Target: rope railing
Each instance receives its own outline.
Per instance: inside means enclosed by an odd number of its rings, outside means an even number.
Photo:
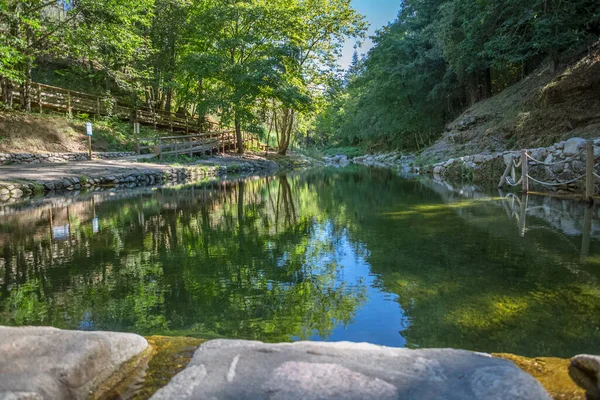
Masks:
[[[549,163],[535,159],[527,152],[526,154],[528,159],[532,160],[533,161],[537,164],[547,166],[551,166],[558,165],[573,161],[579,156],[584,153],[586,150],[585,148],[576,154],[563,160],[551,163]]]
[[[600,178],[600,174],[596,173],[595,169],[598,165],[595,163],[594,148],[599,146],[595,145],[592,140],[588,140],[585,147],[577,153],[559,161],[553,162],[547,162],[538,160],[533,157],[528,150],[522,150],[519,161],[516,160],[516,156],[511,160],[507,162],[506,168],[500,180],[498,187],[502,188],[505,184],[514,187],[521,185],[523,193],[528,193],[530,181],[531,182],[550,188],[570,185],[580,181],[585,180],[585,185],[586,197],[591,199],[595,192],[595,180]],[[548,167],[568,163],[576,160],[586,152],[586,172],[572,179],[561,181],[557,179],[552,181],[546,181],[533,177],[529,172],[530,164]],[[515,178],[515,168],[521,168],[521,177],[517,182]]]
[[[535,182],[544,186],[551,186],[549,187],[556,186],[562,186],[577,182],[578,181],[586,177],[587,173],[582,175],[574,179],[568,181],[552,182],[545,182],[538,180],[534,178],[527,174],[527,178]]]
[[[509,176],[505,177],[506,181],[506,183],[513,187],[515,187],[521,185],[523,178],[522,176],[517,182],[514,182],[514,180],[512,180],[512,177],[507,177]]]

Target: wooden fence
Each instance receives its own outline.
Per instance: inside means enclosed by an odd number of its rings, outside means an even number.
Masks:
[[[109,98],[38,83],[32,83],[29,92],[29,99],[32,111],[37,111],[41,113],[45,110],[57,112],[63,112],[68,115],[75,113],[82,113],[99,116],[106,116],[111,115],[147,126],[152,126],[156,129],[169,129],[173,132],[185,132],[185,135],[148,138],[137,138],[137,149],[138,155],[149,149],[160,158],[164,155],[181,154],[209,153],[215,151],[223,153],[227,150],[238,150],[233,130],[223,130],[219,123],[210,122],[209,132],[203,133],[202,121],[198,118],[182,114],[142,108],[136,109],[121,105]],[[249,133],[243,133],[243,143],[250,143],[250,147],[262,151],[269,151],[268,146],[261,144],[257,136]],[[19,85],[13,85],[11,91],[13,103],[24,105],[23,87]]]
[[[183,114],[149,109],[144,107],[137,109],[121,105],[113,99],[105,96],[99,96],[38,83],[32,83],[29,92],[29,97],[31,104],[31,110],[42,112],[46,110],[58,112],[63,112],[68,115],[75,113],[82,113],[99,116],[105,116],[112,115],[148,126],[152,126],[156,129],[160,128],[189,133],[202,131],[201,121],[196,117],[192,117]],[[12,101],[25,107],[25,100],[23,94],[23,87],[19,85],[12,85]],[[212,122],[207,122],[211,125],[211,129],[219,125]]]
[[[595,145],[593,140],[588,140],[585,147],[577,154],[555,162],[550,162],[534,159],[529,150],[523,149],[518,161],[513,159],[508,163],[497,188],[502,189],[507,184],[514,187],[521,186],[521,191],[525,194],[530,192],[530,184],[533,182],[547,188],[556,187],[566,187],[577,182],[584,181],[585,193],[585,199],[592,200],[595,194],[595,183],[600,177],[595,171],[596,166],[595,161]],[[571,162],[584,153],[586,154],[585,159],[585,173],[566,181],[553,181],[549,182],[540,180],[530,175],[530,166],[539,165],[549,168],[554,166]],[[517,182],[515,176],[515,170],[521,168],[521,177]]]
[[[224,154],[228,150],[236,150],[237,143],[234,130],[226,130],[228,131],[213,132],[191,135],[166,136],[151,138],[138,138],[137,145],[137,151],[139,155],[148,150],[162,159],[163,155],[178,155],[183,154],[191,156],[195,154],[211,154],[216,151]],[[267,151],[267,146],[260,143],[258,137],[254,135],[245,133],[243,136],[243,143],[250,143],[249,147],[263,151]]]

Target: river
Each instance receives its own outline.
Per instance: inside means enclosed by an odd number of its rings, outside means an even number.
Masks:
[[[447,347],[535,356],[569,357],[582,353],[598,353],[600,340],[600,223],[597,209],[566,201],[516,197],[502,193],[455,188],[422,178],[402,178],[387,170],[352,166],[344,169],[326,168],[283,175],[203,182],[179,187],[113,192],[109,191],[46,199],[4,206],[0,216],[0,325],[47,325],[65,329],[126,331],[147,335],[242,338],[272,342],[298,340],[355,341],[402,347]]]

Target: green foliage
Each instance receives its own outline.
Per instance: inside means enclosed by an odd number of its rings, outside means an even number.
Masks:
[[[378,31],[374,39],[375,45],[363,59],[354,58],[340,90],[332,90],[327,95],[327,105],[315,121],[315,130],[326,144],[366,144],[370,147],[392,146],[410,150],[424,149],[444,131],[444,125],[470,105],[500,91],[532,71],[544,57],[549,57],[556,67],[574,52],[598,39],[600,32],[600,14],[594,0],[579,0],[568,2],[556,0],[510,0],[505,2],[460,0],[440,0],[430,1],[404,0],[396,21]]]

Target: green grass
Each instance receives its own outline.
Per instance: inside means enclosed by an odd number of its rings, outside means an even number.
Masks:
[[[77,124],[81,124],[83,130],[83,125],[87,122],[93,123],[93,136],[92,140],[97,143],[99,142],[104,145],[106,151],[132,151],[136,150],[137,144],[137,136],[133,132],[133,127],[131,123],[126,121],[122,121],[117,118],[104,117],[95,119],[87,114],[78,114],[73,116],[73,122]],[[153,137],[169,135],[169,132],[155,131],[152,127],[140,126],[140,137],[153,138]]]
[[[324,159],[324,153],[320,150],[316,148],[312,147],[307,149],[305,148],[300,148],[295,150],[296,152],[313,159],[320,160]]]

